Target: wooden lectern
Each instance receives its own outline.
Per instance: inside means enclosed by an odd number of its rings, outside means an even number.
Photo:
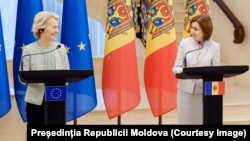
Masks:
[[[64,86],[66,87],[67,82],[76,82],[84,79],[92,75],[93,74],[93,70],[39,70],[35,71],[20,71],[19,74],[21,82],[26,83],[45,83],[46,89],[48,88],[46,87],[57,86]],[[45,99],[45,125],[65,125],[66,121],[66,99],[60,100],[54,100],[52,101]],[[61,94],[65,96],[62,97],[66,97],[66,92],[65,92]]]
[[[242,66],[219,66],[199,67],[192,67],[184,68],[182,74],[177,74],[176,77],[180,79],[203,79],[203,124],[206,125],[222,125],[223,123],[223,97],[222,95],[212,96],[205,96],[205,92],[204,88],[205,86],[205,82],[212,81],[223,81],[223,78],[226,78],[238,75],[248,71],[249,67],[244,65]]]

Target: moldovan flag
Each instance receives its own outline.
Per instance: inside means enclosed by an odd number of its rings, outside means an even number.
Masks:
[[[108,0],[108,9],[107,14],[108,14],[106,26],[106,37],[104,59],[103,63],[102,84],[102,89],[104,101],[106,108],[108,116],[110,119],[120,115],[134,108],[139,104],[140,100],[140,94],[138,73],[135,40],[135,33],[133,23],[129,13],[130,12],[127,7],[131,5],[131,1],[126,1],[127,3],[123,0]]]
[[[205,96],[221,95],[223,95],[225,92],[225,82],[223,81],[205,81]]]
[[[172,110],[176,108],[176,95],[177,89],[176,91],[177,80],[172,70],[176,56],[177,49],[176,36],[174,24],[174,19],[172,11],[172,0],[164,0],[154,0],[151,2],[150,11],[151,9],[147,33],[146,52],[146,57],[144,69],[144,77],[145,87],[150,106],[154,116],[159,116]]]
[[[8,74],[6,62],[5,49],[3,35],[2,25],[1,16],[1,12],[0,15],[0,65],[0,75],[1,73],[0,82],[0,87],[1,85],[0,94],[0,118],[7,114],[10,111],[11,107],[10,91],[9,87]]]
[[[190,22],[193,17],[197,15],[204,14],[209,14],[209,0],[186,0],[186,5],[184,19],[184,25],[183,34],[183,38],[188,37],[190,37]]]

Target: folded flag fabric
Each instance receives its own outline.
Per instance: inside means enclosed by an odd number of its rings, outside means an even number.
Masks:
[[[140,102],[140,90],[138,70],[136,51],[135,33],[132,16],[130,16],[131,10],[131,1],[117,0],[109,0],[107,8],[107,21],[106,25],[105,46],[103,64],[102,83],[102,87],[103,97],[105,105],[109,119],[111,119],[121,115],[135,108]]]
[[[86,4],[87,2],[84,0],[64,0],[63,3],[62,26],[61,42],[66,46],[70,65],[70,69],[86,69],[93,70],[93,63],[92,50],[90,41],[90,37],[88,21],[88,16]],[[94,74],[89,77],[78,82],[71,82],[67,85],[66,106],[66,120],[69,121],[74,120],[92,111],[96,107],[97,103],[95,80],[95,74]]]
[[[1,17],[1,12],[0,14],[0,65],[1,63],[0,70],[1,74],[0,83],[1,88],[0,91],[0,118],[7,114],[10,111],[11,107],[10,89],[9,88],[8,78],[7,63],[5,53],[4,39],[3,34],[2,22]]]
[[[151,1],[149,18],[147,34],[146,51],[146,55],[144,67],[144,83],[147,96],[151,108],[152,114],[153,112],[154,117],[160,116],[176,108],[176,90],[177,80],[175,76],[172,72],[172,67],[175,61],[177,49],[176,32],[174,22],[174,15],[172,9],[173,1],[171,0],[165,1],[167,0],[154,0]]]
[[[221,95],[224,95],[225,91],[225,82],[223,81],[206,81],[205,84],[205,96]]]
[[[26,85],[20,82],[19,75],[20,62],[22,54],[22,51],[23,47],[32,42],[36,40],[31,30],[32,25],[34,16],[38,13],[38,12],[43,11],[43,5],[42,0],[18,0],[17,9],[16,23],[15,36],[15,44],[13,58],[13,81],[14,85],[15,97],[18,109],[23,122],[26,122],[27,120],[25,108],[26,107],[26,103],[24,100],[25,94],[27,87]]]
[[[209,0],[186,0],[186,5],[184,19],[184,25],[183,34],[183,38],[190,37],[190,22],[192,18],[198,15],[203,14],[209,14]]]

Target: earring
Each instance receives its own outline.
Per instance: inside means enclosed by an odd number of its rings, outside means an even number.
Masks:
[[[39,29],[39,31],[41,34],[44,30],[45,29]]]

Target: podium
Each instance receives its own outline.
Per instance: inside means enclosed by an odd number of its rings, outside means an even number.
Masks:
[[[244,65],[240,66],[219,66],[199,67],[192,67],[184,68],[182,74],[178,74],[177,73],[176,78],[183,79],[203,79],[203,124],[206,125],[222,125],[223,123],[223,95],[209,96],[205,96],[205,91],[204,86],[205,88],[205,83],[209,81],[223,81],[223,78],[226,78],[238,75],[248,71],[249,67],[250,66]]]
[[[21,82],[26,83],[45,83],[46,90],[49,87],[58,86],[62,86],[66,87],[67,82],[75,82],[80,81],[92,75],[93,74],[93,70],[36,70],[32,71],[20,71],[19,74]],[[45,99],[45,125],[65,125],[66,121],[66,95],[66,91],[60,95],[62,95],[65,99],[55,100],[49,100]]]

